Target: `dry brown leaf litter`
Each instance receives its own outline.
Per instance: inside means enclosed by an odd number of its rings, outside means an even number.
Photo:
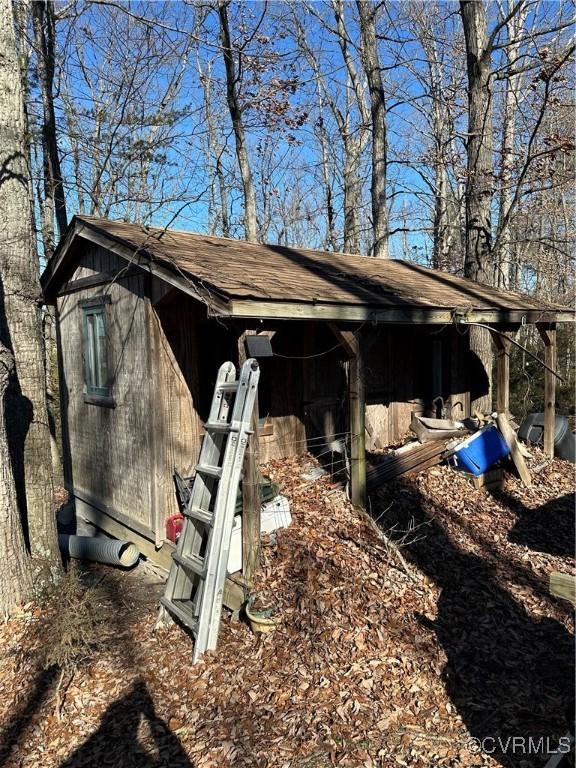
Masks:
[[[264,540],[262,572],[257,583],[262,604],[278,606],[282,620],[274,634],[257,638],[242,622],[222,621],[219,649],[198,666],[188,666],[191,642],[179,628],[153,633],[161,582],[142,566],[130,573],[93,568],[107,619],[90,663],[80,666],[64,692],[59,720],[55,693],[59,671],[38,669],[37,659],[54,613],[31,606],[0,628],[0,717],[4,729],[0,750],[0,765],[90,768],[94,766],[191,766],[195,768],[257,766],[519,766],[542,766],[542,757],[473,755],[467,739],[532,733],[556,738],[565,732],[564,711],[570,695],[570,644],[573,628],[569,606],[548,596],[548,571],[573,569],[573,466],[556,460],[538,472],[531,490],[509,475],[504,491],[494,494],[473,490],[466,479],[447,467],[435,467],[410,480],[388,483],[372,501],[372,512],[392,538],[404,543],[405,568],[368,520],[354,510],[326,478],[309,484],[302,480],[303,459],[274,462],[267,468],[291,501],[293,525]]]

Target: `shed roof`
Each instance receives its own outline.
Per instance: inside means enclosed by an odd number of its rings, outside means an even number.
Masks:
[[[316,317],[324,319],[360,320],[371,317],[399,322],[421,316],[420,322],[442,322],[440,315],[457,312],[495,322],[517,321],[528,313],[527,320],[566,319],[567,308],[544,303],[529,296],[501,290],[466,279],[401,260],[384,260],[355,255],[255,243],[161,228],[145,228],[139,225],[88,216],[77,216],[44,273],[43,282],[46,293],[52,291],[72,245],[79,237],[102,244],[140,266],[148,267],[165,279],[208,303],[213,313],[249,317]]]

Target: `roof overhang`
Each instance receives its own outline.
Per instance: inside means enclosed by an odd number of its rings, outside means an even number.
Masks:
[[[452,308],[402,307],[385,307],[378,305],[317,302],[299,302],[234,298],[225,295],[212,285],[208,285],[181,270],[175,265],[165,265],[153,260],[146,251],[127,244],[104,232],[96,226],[79,219],[74,218],[58,248],[43,274],[41,280],[45,298],[49,303],[54,301],[60,284],[57,279],[65,269],[73,254],[72,246],[77,237],[101,246],[114,253],[127,262],[130,267],[141,269],[157,277],[173,287],[206,304],[209,316],[247,319],[310,320],[351,323],[410,324],[486,323],[496,325],[517,325],[527,323],[575,322],[575,312],[540,309],[513,310],[500,308],[466,309],[461,312]]]
[[[316,320],[350,322],[367,322],[400,324],[404,323],[427,324],[438,324],[475,322],[497,324],[519,324],[543,322],[575,322],[575,313],[540,310],[508,310],[500,308],[466,309],[460,313],[448,308],[443,309],[422,307],[384,308],[380,306],[319,303],[308,303],[242,300],[233,300],[227,305],[226,314],[231,317],[265,319],[304,320]]]

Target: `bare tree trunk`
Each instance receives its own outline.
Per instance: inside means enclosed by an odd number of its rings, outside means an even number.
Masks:
[[[521,72],[512,72],[507,76],[502,131],[498,239],[499,243],[495,257],[498,287],[510,288],[516,269],[514,263],[516,250],[511,242],[511,223],[506,214],[510,210],[514,200],[513,173],[515,163],[514,148],[516,129],[516,116],[521,95],[520,94],[523,77]],[[507,26],[509,43],[504,51],[512,70],[518,69],[520,46],[519,40],[528,10],[527,4],[509,19]],[[513,9],[511,0],[508,0],[506,14],[511,14]]]
[[[356,0],[360,19],[361,41],[361,58],[369,88],[372,131],[372,174],[371,191],[374,243],[373,256],[378,257],[388,257],[388,216],[386,192],[387,176],[387,138],[385,97],[377,47],[375,21],[377,6],[370,0]]]
[[[52,511],[52,475],[49,427],[47,409],[41,315],[42,298],[39,281],[39,267],[34,243],[30,194],[30,170],[27,160],[25,137],[26,133],[21,81],[18,66],[12,4],[10,0],[0,0],[0,53],[2,60],[0,71],[0,270],[5,292],[4,303],[9,335],[8,342],[13,350],[16,367],[16,377],[11,388],[7,426],[21,517],[27,522],[28,534],[36,575],[41,575],[45,583],[57,577],[61,568],[54,515]]]
[[[322,165],[322,179],[324,191],[326,216],[326,248],[330,250],[336,250],[336,238],[335,215],[331,177],[332,176],[328,158],[328,135],[325,127],[323,115],[324,106],[320,84],[317,79],[317,90],[319,117],[318,122],[319,144],[321,153]]]
[[[347,71],[348,80],[346,94],[352,86],[360,115],[361,123],[359,130],[351,130],[351,109],[349,104],[341,127],[341,131],[345,151],[344,174],[344,251],[351,253],[359,253],[361,249],[360,236],[359,210],[362,202],[362,179],[360,175],[360,163],[368,136],[368,127],[371,121],[370,113],[355,65],[348,46],[348,37],[345,26],[344,7],[342,0],[333,0],[332,4],[337,26],[338,42]]]
[[[499,212],[499,218],[503,218],[506,211],[510,208],[514,195],[512,187],[512,173],[514,164],[513,151],[515,132],[515,118],[516,112],[515,91],[510,77],[507,82],[504,109],[502,133]],[[498,286],[504,288],[510,287],[510,281],[512,270],[512,249],[510,241],[511,231],[510,220],[502,224],[500,232],[500,244],[496,255],[497,267],[497,278]]]
[[[63,236],[67,226],[67,211],[58,149],[54,103],[53,86],[55,63],[55,25],[53,0],[38,0],[32,3],[32,12],[36,50],[37,72],[42,95],[43,113],[42,138],[44,177],[43,239],[46,258],[51,255],[55,247],[54,224],[54,213],[56,219],[59,239]]]
[[[467,181],[466,190],[466,248],[464,268],[465,276],[483,283],[492,284],[494,279],[492,257],[491,207],[493,190],[492,137],[492,96],[490,90],[491,59],[484,2],[476,0],[461,0],[460,6],[467,53],[468,99]],[[485,412],[491,410],[491,391],[493,355],[491,337],[486,329],[472,328],[470,334],[470,346],[481,362],[486,375],[487,393],[477,398],[472,404],[472,408]]]
[[[467,55],[468,97],[467,183],[466,194],[466,243],[465,276],[489,284],[493,284],[492,253],[491,206],[493,190],[492,135],[492,98],[490,90],[491,58],[488,42],[486,15],[484,4],[475,0],[463,0],[460,5],[465,37]]]
[[[207,133],[207,157],[208,163],[214,162],[214,171],[210,180],[212,201],[216,212],[211,218],[211,226],[212,234],[219,234],[218,219],[221,224],[221,234],[225,237],[230,237],[229,206],[229,195],[224,168],[222,160],[224,152],[224,147],[218,134],[218,128],[215,121],[212,107],[213,91],[211,65],[207,66],[204,72],[198,60],[197,65],[200,82],[203,88],[204,105]],[[215,190],[217,185],[218,195]],[[217,201],[217,196],[219,200],[219,207]]]
[[[85,190],[81,166],[81,150],[79,142],[79,129],[75,113],[68,97],[64,98],[64,110],[66,129],[66,137],[69,144],[73,168],[74,191],[78,206],[77,211],[81,215],[86,213]],[[69,182],[73,181],[70,177]]]
[[[362,184],[359,172],[360,149],[358,145],[359,141],[351,134],[348,115],[342,130],[342,136],[344,148],[344,165],[343,170],[344,192],[344,235],[343,248],[345,252],[356,254],[360,252],[360,230],[358,212],[361,201],[361,188]]]
[[[5,422],[5,398],[9,381],[14,369],[14,357],[2,340],[0,331],[0,616],[10,615],[16,606],[31,598],[32,590],[31,565],[25,546],[18,510],[17,500]],[[0,330],[5,324],[4,318],[0,317]],[[0,297],[3,289],[0,281]]]
[[[434,147],[435,197],[434,222],[433,267],[440,269],[448,269],[454,242],[453,230],[454,224],[449,217],[449,195],[451,191],[448,180],[446,151],[449,141],[449,134],[450,126],[447,118],[443,94],[442,72],[439,60],[436,41],[431,35],[428,39],[423,35],[423,46],[426,53],[430,80],[430,90],[432,101],[432,120]]]
[[[326,100],[337,124],[344,146],[344,245],[342,249],[346,250],[347,234],[348,230],[346,181],[348,170],[348,152],[346,147],[345,118],[341,113],[327,89],[315,54],[307,42],[304,29],[296,14],[294,20],[297,41],[314,74],[317,94],[319,115],[318,124],[318,142],[320,146],[322,162],[322,176],[326,208],[327,230],[326,241],[329,248],[337,251],[336,218],[332,185],[332,178],[334,174],[329,167],[328,154],[327,150],[330,145],[330,139],[324,122],[324,101]]]
[[[238,74],[232,49],[227,10],[231,0],[219,0],[218,9],[220,24],[220,34],[226,74],[226,89],[227,103],[231,118],[235,139],[236,153],[242,179],[244,202],[244,218],[246,239],[251,242],[258,242],[258,233],[255,191],[246,142],[242,113],[238,96]]]

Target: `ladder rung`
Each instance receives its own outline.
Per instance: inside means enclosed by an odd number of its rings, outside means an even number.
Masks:
[[[197,465],[196,472],[202,474],[210,476],[217,478],[220,478],[222,473],[222,469],[223,468],[209,465]]]
[[[213,522],[213,513],[198,507],[185,508],[183,515],[184,514],[187,517],[197,520],[207,525],[211,525]]]
[[[205,431],[209,431],[223,433],[227,433],[231,431],[231,425],[227,422],[212,422],[214,423],[207,422],[204,426]]]
[[[206,571],[206,564],[204,559],[193,554],[187,555],[183,555],[175,552],[172,556],[174,561],[186,569],[194,573],[203,578],[204,578]]]
[[[185,520],[182,536],[173,558],[159,619],[164,621],[168,614],[190,629],[196,640],[192,660],[194,664],[208,650],[216,648],[226,573],[227,557],[234,520],[235,505],[247,440],[257,392],[259,369],[256,361],[249,359],[244,362],[236,380],[236,369],[232,363],[224,363],[219,370],[209,415],[204,426],[204,439],[191,493],[184,512]]]
[[[175,616],[196,635],[198,627],[198,620],[193,614],[191,610],[186,610],[186,607],[185,603],[178,601],[172,601],[164,597],[161,597],[160,602],[169,612]]]

